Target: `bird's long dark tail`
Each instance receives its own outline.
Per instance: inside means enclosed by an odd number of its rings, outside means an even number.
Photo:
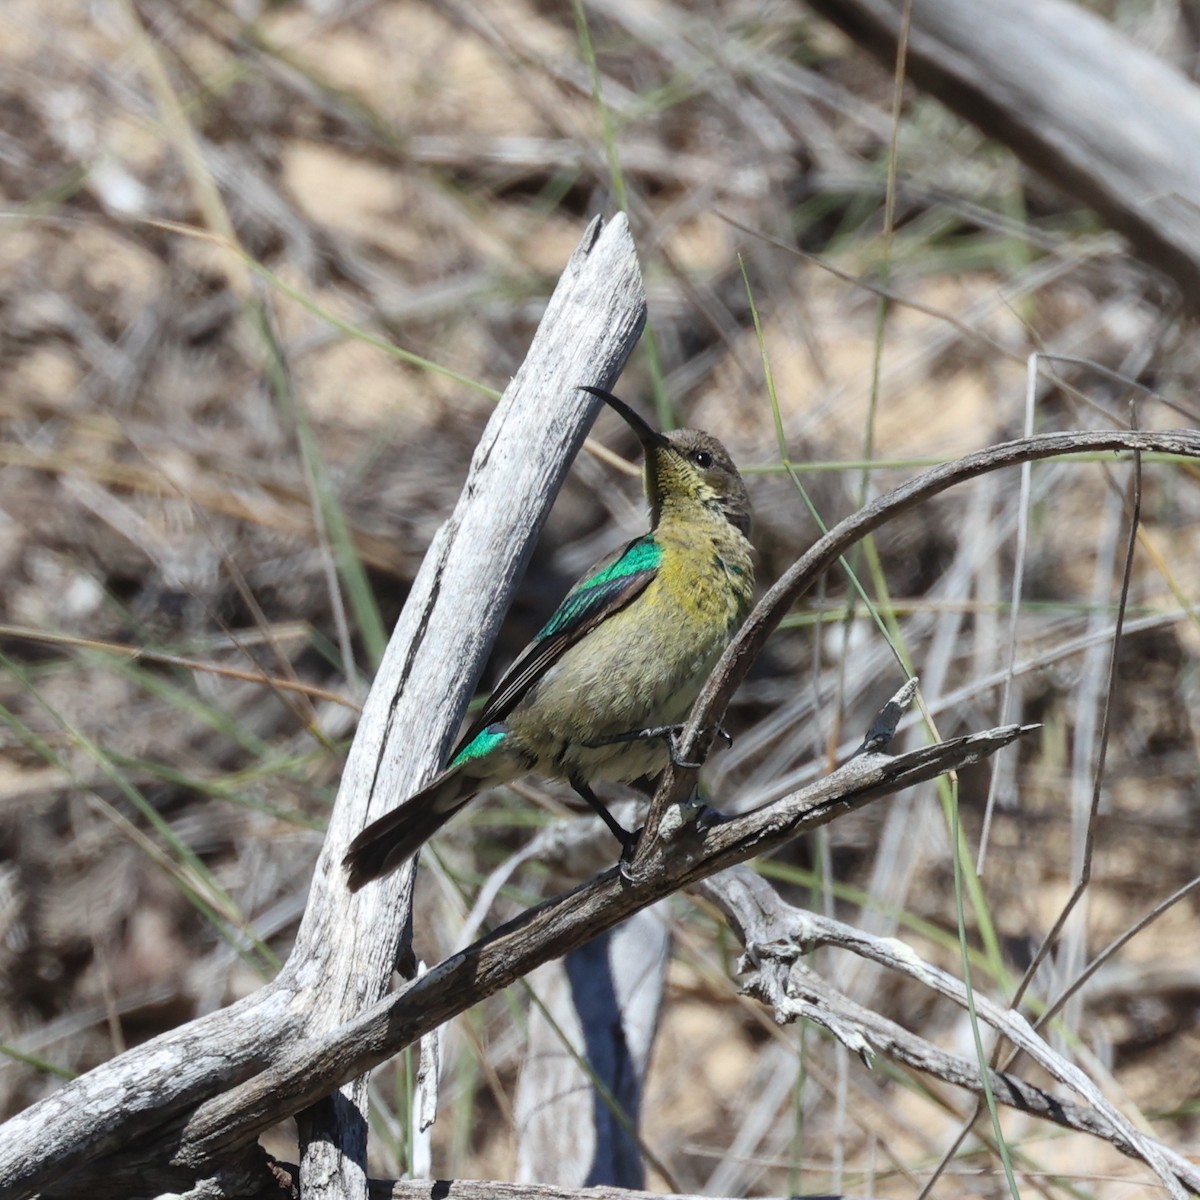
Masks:
[[[479,786],[478,780],[467,778],[456,768],[451,768],[434,779],[429,785],[365,828],[351,843],[343,860],[350,890],[357,891],[366,883],[383,876],[400,867],[462,807],[472,798]]]

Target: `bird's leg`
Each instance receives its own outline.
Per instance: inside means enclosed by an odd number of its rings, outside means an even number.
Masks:
[[[660,738],[666,742],[672,764],[678,769],[698,769],[704,764],[683,759],[678,748],[678,738],[684,728],[684,724],[674,724],[640,729],[607,736],[584,744],[591,748],[596,748],[605,745]],[[730,747],[733,743],[733,738],[723,726],[717,726],[716,735],[726,741]]]
[[[622,856],[623,860],[632,853],[637,844],[638,832],[628,832],[612,815],[606,806],[583,780],[574,778],[569,781],[572,788],[597,814],[621,844],[623,849]]]

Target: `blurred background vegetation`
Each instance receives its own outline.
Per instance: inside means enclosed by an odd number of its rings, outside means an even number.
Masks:
[[[360,699],[426,545],[455,500],[478,432],[524,351],[549,292],[591,215],[628,210],[649,290],[650,327],[619,391],[644,412],[716,432],[747,472],[755,504],[761,581],[773,580],[826,524],[932,463],[1022,432],[1032,351],[1083,359],[1156,391],[1185,414],[1141,398],[1141,424],[1195,424],[1196,336],[1170,290],[1090,214],[936,103],[907,88],[893,119],[893,76],[800,4],[366,0],[7,0],[0,12],[0,957],[0,1111],[8,1115],[122,1048],[253,990],[288,952]],[[1090,888],[1033,992],[1053,997],[1097,950],[1197,872],[1199,502],[1193,468],[1149,464],[1116,689],[1107,671],[1127,533],[1128,467],[1109,462],[1038,465],[1023,508],[1017,473],[989,477],[895,524],[849,564],[881,616],[877,620],[840,571],[788,621],[729,714],[736,741],[705,773],[720,808],[747,809],[827,769],[914,665],[942,736],[1012,720],[1042,721],[1043,732],[999,760],[986,841],[990,770],[964,775],[958,793],[971,862],[984,846],[982,884],[965,913],[980,987],[1007,997],[1077,882],[1086,830],[1095,834]],[[672,908],[675,947],[642,1135],[677,1187],[723,1194],[831,1190],[908,1196],[953,1140],[970,1101],[882,1063],[870,1074],[813,1030],[782,1029],[738,994],[731,944],[713,917],[681,897]],[[1119,1103],[1173,1145],[1195,1144],[1200,1088],[1200,967],[1194,895],[1136,936],[1069,1007],[1061,1036]],[[765,865],[792,898],[909,941],[930,959],[959,970],[950,830],[935,787],[872,806]],[[433,1165],[441,1176],[512,1177],[511,1103],[527,1000],[517,989],[462,1019],[450,1033]],[[559,499],[494,656],[493,672],[508,663],[582,569],[645,522],[636,482],[586,451]],[[419,888],[417,947],[428,962],[449,950],[485,874],[563,810],[543,785],[482,800],[440,838]],[[1023,1175],[1043,1192],[1127,1196],[1146,1172],[1106,1149],[1009,1114],[1004,1125]],[[1127,419],[1137,389],[1082,363],[1037,378],[1034,427],[1079,429]],[[857,962],[818,961],[855,999],[968,1054],[961,1015]],[[1102,10],[1129,35],[1188,71],[1193,62],[1179,5],[1155,1]],[[405,1063],[376,1074],[379,1169],[404,1169]],[[981,1195],[993,1186],[992,1158],[968,1139],[944,1194]],[[497,903],[497,917],[563,883],[553,869],[527,863]],[[1106,703],[1112,722],[1097,817],[1088,823]],[[604,417],[592,437],[634,459],[630,437]],[[1019,672],[1001,712],[1010,638]]]

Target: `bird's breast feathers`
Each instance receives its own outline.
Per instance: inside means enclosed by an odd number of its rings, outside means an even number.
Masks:
[[[662,769],[667,753],[661,741],[586,747],[608,736],[683,721],[710,671],[747,613],[754,583],[749,543],[734,529],[727,538],[722,531],[664,529],[654,532],[662,554],[654,577],[636,598],[587,633],[551,666],[516,707],[508,720],[522,745],[537,755],[542,773],[627,780]]]

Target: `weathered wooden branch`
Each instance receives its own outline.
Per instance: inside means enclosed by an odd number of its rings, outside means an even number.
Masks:
[[[460,1011],[676,890],[775,847],[872,799],[971,762],[1011,742],[1023,730],[1011,726],[891,758],[874,752],[855,759],[826,779],[767,807],[700,831],[685,821],[688,772],[669,770],[656,800],[653,824],[626,879],[616,869],[537,907],[386,999],[379,997],[406,929],[409,871],[351,896],[343,887],[338,860],[352,833],[436,769],[487,648],[482,613],[493,628],[552,491],[582,436],[589,409],[579,404],[576,382],[608,383],[637,333],[641,300],[620,310],[612,298],[637,274],[624,222],[616,221],[597,239],[592,232],[567,272],[532,351],[547,357],[518,374],[480,444],[460,507],[433,546],[390,646],[353,748],[295,952],[277,980],[243,1002],[129,1052],[72,1083],[0,1127],[0,1197],[89,1190],[96,1198],[189,1188],[198,1179],[209,1180],[212,1195],[271,1181],[254,1143],[260,1133],[287,1115],[301,1113]],[[692,715],[683,753],[694,757],[751,662],[791,604],[858,538],[944,489],[990,470],[1071,451],[1126,450],[1200,456],[1200,431],[1057,433],[997,446],[928,472],[846,520],[819,541],[765,596],[709,681]],[[336,1158],[325,1163],[334,1188],[364,1193],[362,1167]],[[584,304],[559,297],[599,274],[603,287]],[[327,1128],[346,1116],[353,1139],[357,1095],[349,1094]]]
[[[110,1156],[85,1178],[96,1194],[123,1177],[147,1178],[155,1172],[176,1183],[216,1172],[223,1163],[236,1162],[262,1131],[289,1113],[299,1112],[470,1005],[672,891],[771,848],[887,790],[909,785],[998,748],[1021,732],[1013,727],[893,759],[879,754],[863,756],[801,793],[698,834],[684,826],[671,841],[646,839],[627,880],[614,870],[535,909],[332,1032],[308,1031],[287,1007],[300,996],[296,986],[265,989],[263,1001],[277,1004],[261,1039],[247,1047],[243,1030],[210,1021],[192,1023],[217,1035],[201,1041],[188,1026],[183,1039],[197,1058],[219,1046],[218,1068],[192,1073],[186,1090],[164,1083],[158,1072],[186,1072],[180,1044],[169,1035],[86,1075],[0,1129],[0,1188],[4,1195],[23,1196],[110,1150]],[[931,470],[841,523],[800,559],[762,599],[703,692],[689,725],[710,728],[756,653],[792,603],[859,537],[951,485],[990,470],[1071,451],[1120,450],[1158,451],[1200,457],[1200,431],[1054,433],[1004,444]],[[315,989],[317,964],[295,963],[280,979],[296,976]],[[658,801],[677,787],[686,799],[685,772],[668,770]],[[408,890],[401,881],[362,891],[362,896]],[[166,1099],[157,1115],[143,1100],[141,1090]],[[338,849],[325,850],[325,886]],[[66,1137],[56,1136],[54,1118],[70,1126]],[[340,848],[351,830],[331,833]],[[390,962],[391,948],[379,960],[380,971]],[[396,925],[385,926],[398,942]],[[159,1056],[165,1040],[171,1054]]]
[[[741,964],[746,990],[772,1008],[778,1020],[786,1022],[802,1016],[830,1029],[856,1053],[878,1053],[979,1096],[982,1091],[978,1062],[946,1051],[844,996],[800,961],[818,947],[833,947],[857,954],[933,989],[965,1008],[963,983],[928,963],[893,938],[873,936],[833,919],[788,905],[767,880],[743,864],[693,884],[688,891],[707,900],[723,914],[746,950]],[[1074,1103],[1007,1072],[993,1070],[988,1078],[998,1103],[1107,1142],[1126,1155],[1160,1169],[1169,1185],[1200,1191],[1200,1168],[1137,1128],[1113,1109],[1089,1082],[1080,1090],[1078,1073],[1034,1033],[1020,1015],[1005,1011],[976,995],[980,1019],[1017,1044],[1030,1045],[1036,1060],[1050,1076],[1082,1091],[1089,1104]],[[589,1200],[608,1196],[638,1199],[643,1193],[599,1188],[583,1190],[544,1183],[534,1186],[456,1181],[372,1181],[371,1200],[416,1200],[433,1195],[471,1199],[486,1194],[522,1200]]]
[[[747,867],[739,867],[700,882],[690,890],[711,902],[723,913],[746,950],[740,968],[746,977],[745,990],[771,1006],[778,1021],[787,1022],[803,1016],[825,1027],[857,1054],[879,1052],[925,1073],[981,1096],[979,1062],[950,1053],[845,997],[800,959],[822,945],[844,949],[912,979],[967,1008],[964,983],[922,959],[895,939],[870,935],[834,919],[788,905],[767,881]],[[992,1071],[989,1078],[996,1101],[1068,1128],[1102,1138],[1127,1155],[1148,1163],[1173,1193],[1182,1196],[1182,1187],[1200,1191],[1200,1169],[1138,1128],[1115,1109],[1094,1084],[1039,1037],[1020,1014],[1002,1009],[977,992],[973,999],[979,1019],[1028,1053],[1050,1075],[1085,1098],[1087,1105],[1075,1104],[1006,1072]]]
[[[564,272],[523,366],[504,393],[475,453],[459,505],[430,548],[375,680],[348,761],[294,952],[277,978],[248,999],[132,1049],[65,1086],[0,1127],[0,1196],[27,1196],[106,1154],[130,1152],[139,1139],[254,1074],[384,993],[409,916],[410,872],[350,896],[338,862],[351,836],[436,770],[476,681],[520,570],[598,403],[577,390],[581,382],[611,388],[640,333],[645,315],[644,292],[628,225],[621,215],[604,227],[594,221]],[[158,1190],[185,1190],[196,1172],[163,1170],[170,1150],[150,1136],[140,1151],[144,1162],[161,1170]],[[330,1145],[342,1142],[341,1125],[356,1139],[360,1094],[336,1103]],[[313,1115],[308,1127],[313,1134],[331,1127],[321,1113]],[[318,1168],[342,1177],[339,1153]],[[337,1186],[366,1194],[360,1166],[356,1180]],[[120,1170],[115,1166],[105,1176],[120,1195]]]
[[[1200,144],[1200,91],[1171,65],[1130,41],[1101,18],[1066,0],[1008,0],[998,5],[969,0],[912,0],[906,71],[915,83],[1000,142],[1127,237],[1135,253],[1175,282],[1192,311],[1200,307],[1200,156],[1192,149]],[[895,64],[904,0],[808,0],[809,5],[892,68]]]
[[[678,825],[674,839],[660,842],[653,869],[634,882],[615,867],[567,893],[537,905],[331,1032],[291,1045],[262,1073],[200,1106],[191,1116],[161,1131],[154,1143],[125,1156],[120,1168],[136,1175],[158,1165],[164,1146],[171,1148],[170,1167],[199,1176],[241,1153],[274,1124],[391,1057],[460,1012],[683,887],[783,844],[879,797],[980,760],[1020,737],[1028,728],[1009,726],[915,750],[894,758],[878,753],[859,756],[822,780],[751,813],[744,814],[701,831],[690,825]],[[88,1191],[95,1195],[118,1168],[109,1162],[103,1177],[85,1176]]]
[[[416,790],[441,767],[545,517],[597,409],[578,385],[612,386],[639,337],[645,320],[645,296],[636,254],[626,220],[620,214],[605,228],[593,221],[555,289],[524,362],[506,390],[477,447],[455,512],[439,531],[424,560],[370,692],[344,773],[295,947],[284,972],[306,992],[307,1036],[334,1028],[384,993],[399,951],[408,954],[414,862],[377,887],[349,894],[340,862],[347,844],[360,829]],[[302,1118],[301,1188],[307,1196],[365,1194],[365,1078],[318,1102],[321,1109]],[[342,1147],[352,1151],[355,1162],[347,1169]]]
[[[854,543],[895,517],[923,503],[950,487],[995,470],[1072,452],[1125,451],[1159,452],[1200,458],[1200,430],[1181,429],[1157,432],[1124,430],[1051,433],[999,444],[931,469],[846,518],[818,540],[762,597],[714,670],[693,708],[679,742],[681,757],[689,762],[703,761],[728,704],[772,633],[789,610]],[[693,791],[695,770],[669,765],[659,783],[632,866],[633,877],[654,866],[657,828],[665,814],[682,804]]]

